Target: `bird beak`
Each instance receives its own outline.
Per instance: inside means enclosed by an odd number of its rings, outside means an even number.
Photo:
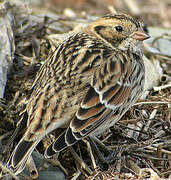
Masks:
[[[134,39],[141,41],[145,40],[151,37],[143,31],[144,30],[138,29],[138,31],[132,33],[130,36]]]

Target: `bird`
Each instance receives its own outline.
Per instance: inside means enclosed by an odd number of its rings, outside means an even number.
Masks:
[[[142,42],[150,37],[143,29],[142,23],[132,16],[125,14],[108,14],[92,22],[86,27],[82,28],[81,31],[65,39],[53,53],[48,58],[38,71],[28,96],[28,102],[22,116],[27,119],[26,130],[8,159],[6,166],[8,168],[16,174],[22,173],[28,159],[39,142],[48,134],[54,130],[60,128],[64,128],[64,131],[49,146],[45,151],[45,157],[49,158],[55,154],[74,144],[81,139],[88,137],[95,137],[101,134],[118,122],[121,118],[131,107],[138,99],[143,91],[145,78],[145,69],[143,59]]]

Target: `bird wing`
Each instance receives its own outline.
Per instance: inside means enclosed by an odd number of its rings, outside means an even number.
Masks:
[[[127,60],[127,58],[123,55],[119,55],[110,58],[112,59],[107,60],[103,65],[96,69],[93,75],[91,85],[81,104],[79,109],[75,117],[70,124],[70,128],[75,135],[76,139],[79,139],[89,134],[100,125],[108,118],[111,113],[117,114],[120,107],[127,101],[130,96],[131,91],[133,86],[129,78],[131,75],[135,65],[131,62]]]
[[[128,99],[130,95],[132,89],[132,85],[130,79],[131,74],[134,70],[136,64],[132,61],[128,60],[125,55],[119,54],[112,57],[107,60],[100,66],[95,70],[91,81],[91,85],[84,98],[81,104],[79,109],[76,114],[74,119],[71,121],[70,125],[64,133],[56,139],[56,141],[52,143],[46,151],[44,156],[48,157],[52,156],[55,152],[60,151],[86,136],[99,127],[105,121],[113,115],[119,113],[119,109]]]

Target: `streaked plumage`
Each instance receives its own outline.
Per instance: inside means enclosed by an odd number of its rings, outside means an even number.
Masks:
[[[67,147],[72,145],[79,140],[87,136],[96,136],[115,124],[134,103],[138,98],[143,90],[145,72],[142,57],[142,41],[150,37],[142,31],[141,25],[137,20],[127,15],[108,15],[103,17],[92,23],[81,32],[66,39],[46,62],[42,66],[38,73],[31,89],[27,106],[25,112],[28,115],[26,132],[14,150],[7,163],[7,167],[17,174],[22,171],[28,158],[36,146],[42,139],[45,135],[58,128],[67,128],[65,132],[54,141],[45,152],[46,157],[52,156],[55,152],[60,151]]]

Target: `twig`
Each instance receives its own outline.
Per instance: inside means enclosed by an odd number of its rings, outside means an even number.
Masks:
[[[77,180],[80,175],[81,175],[81,171],[79,169],[75,174],[73,178],[70,180]]]
[[[117,159],[116,169],[120,174],[121,172],[121,157],[122,153],[120,151],[117,155],[117,157],[118,161]],[[116,178],[120,179],[119,178],[119,174],[115,175],[118,176],[114,178]]]
[[[167,102],[157,101],[151,101],[147,102],[142,102],[136,103],[132,106],[142,105],[146,105],[157,104],[167,104],[171,103],[171,102]]]
[[[29,171],[30,175],[31,178],[36,179],[38,176],[38,172],[36,166],[32,157],[33,156],[30,156],[27,161],[26,165]]]
[[[153,88],[154,91],[159,91],[167,88],[171,88],[171,83],[167,84],[162,86],[154,87]]]
[[[140,171],[140,167],[136,164],[138,163],[135,163],[132,159],[128,159],[128,164],[131,169],[134,173],[138,175]]]
[[[74,158],[77,162],[77,163],[81,165],[81,167],[82,167],[90,174],[92,174],[92,171],[91,170],[86,164],[83,160],[83,159],[80,158],[77,154],[72,147],[69,147],[71,153]]]
[[[117,14],[117,13],[116,9],[112,6],[108,6],[108,8],[109,12],[113,14]]]
[[[158,160],[162,161],[166,161],[170,160],[168,159],[161,158],[153,157],[150,155],[145,154],[141,154],[137,153],[139,154],[135,153],[131,153],[131,155],[138,156],[139,157],[148,158],[149,161],[149,159],[153,160],[157,160],[160,161]]]
[[[159,158],[163,157],[162,156],[162,145],[158,145],[157,147],[156,156]],[[159,167],[161,166],[161,161],[159,160],[156,161],[156,166]]]
[[[171,155],[171,151],[166,150],[162,149],[161,148],[161,152],[166,154]],[[147,146],[146,149],[153,150],[153,151],[157,151],[157,148],[151,146]]]
[[[154,118],[157,113],[157,109],[154,109],[151,114],[150,113],[149,120],[147,122],[146,126],[144,128],[145,133],[149,128],[152,121],[150,120],[154,119]]]

